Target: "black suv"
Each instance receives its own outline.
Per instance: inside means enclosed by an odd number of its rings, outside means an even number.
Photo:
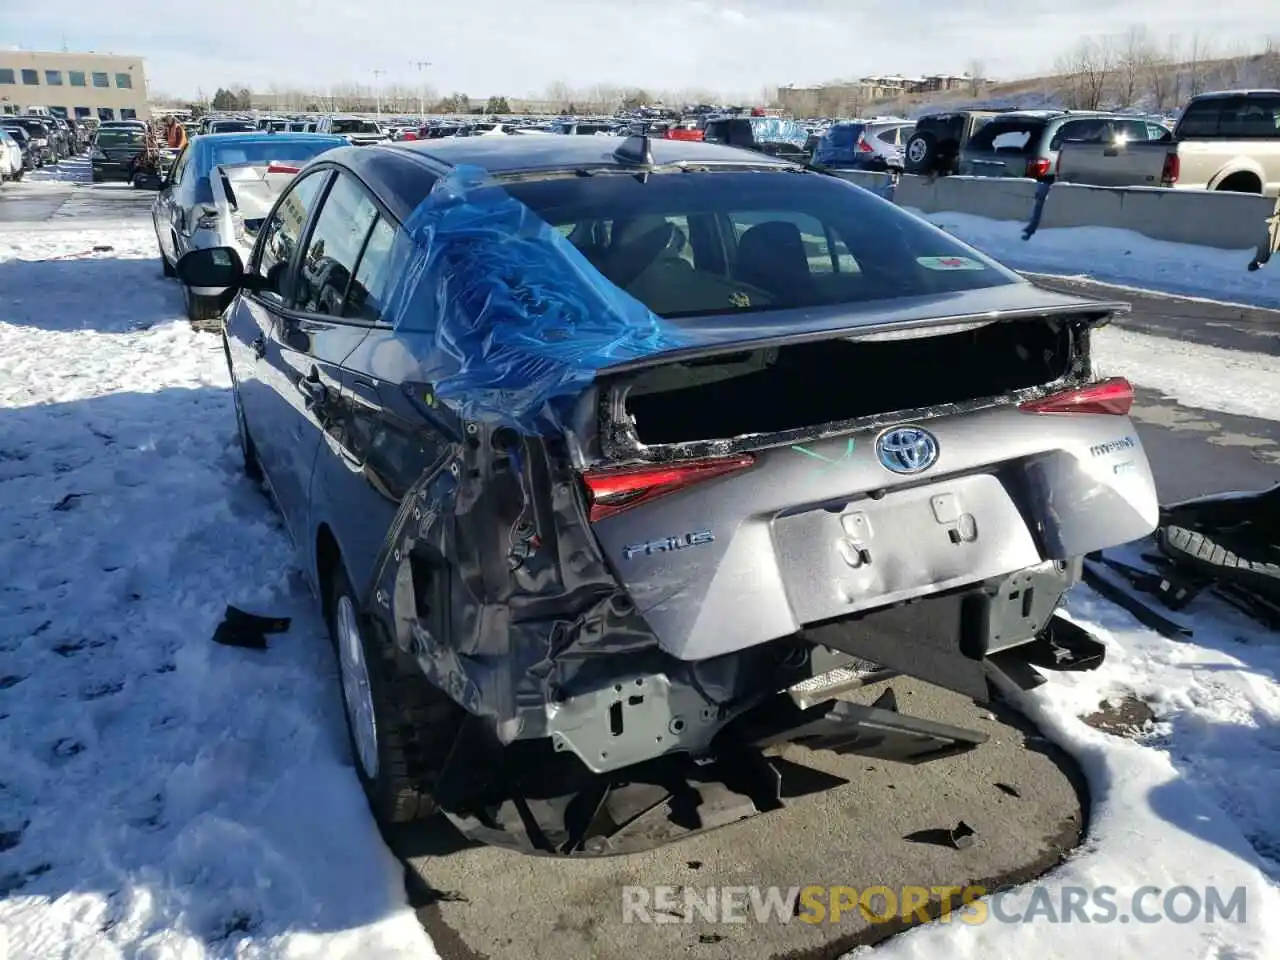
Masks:
[[[929,176],[942,176],[957,173],[961,150],[972,136],[989,121],[1007,111],[987,110],[964,110],[926,115],[917,120],[915,130],[907,141],[904,150],[904,162],[907,173]]]
[[[770,118],[722,117],[710,120],[706,123],[704,137],[705,142],[744,148],[795,162],[806,163],[812,155],[811,143],[815,139],[806,131],[806,140],[802,143],[789,139],[776,139],[771,136]]]

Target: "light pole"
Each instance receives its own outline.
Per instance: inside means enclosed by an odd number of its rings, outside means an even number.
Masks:
[[[422,78],[423,71],[433,65],[429,62],[411,62],[411,65],[417,68],[419,75],[419,115],[420,119],[425,118],[425,111],[424,98],[425,89]]]
[[[376,115],[379,123],[381,119],[381,77],[386,74],[386,70],[380,69],[376,69],[372,71],[375,78],[375,84],[377,111]]]

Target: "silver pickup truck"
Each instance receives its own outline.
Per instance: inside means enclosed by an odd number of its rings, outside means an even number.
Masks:
[[[1105,186],[1151,186],[1280,195],[1280,90],[1242,90],[1202,94],[1190,100],[1168,141],[1128,141],[1117,137],[1101,143],[1065,142],[1060,149],[1055,174],[1056,181]]]

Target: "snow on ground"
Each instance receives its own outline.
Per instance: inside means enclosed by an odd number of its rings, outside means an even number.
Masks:
[[[1280,783],[1280,641],[1262,627],[1224,607],[1196,618],[1193,641],[1176,643],[1142,627],[1127,614],[1082,585],[1070,593],[1067,606],[1070,617],[1107,642],[1107,660],[1096,673],[1050,674],[1048,684],[1024,697],[1024,709],[1046,735],[1076,756],[1087,776],[1093,800],[1088,838],[1067,862],[1031,886],[1002,895],[1002,915],[1018,917],[1049,904],[1054,916],[1063,917],[1064,889],[1112,887],[1120,915],[1129,913],[1133,894],[1142,887],[1192,887],[1203,898],[1212,885],[1226,902],[1237,888],[1244,888],[1245,922],[1174,921],[1049,924],[1045,922],[966,924],[962,919],[918,929],[873,951],[877,960],[952,958],[1036,957],[1040,960],[1145,957],[1227,960],[1262,960],[1280,955],[1280,829],[1275,816]],[[1101,701],[1143,700],[1155,714],[1156,724],[1137,741],[1097,730],[1079,719],[1096,711]],[[1156,895],[1140,902],[1148,913],[1159,910],[1163,899]],[[1173,912],[1187,910],[1192,894],[1180,893]],[[1085,915],[1102,913],[1090,902]]]
[[[1152,239],[1127,230],[1096,226],[1042,229],[1025,241],[1020,237],[1025,225],[1021,222],[999,221],[957,212],[939,212],[924,214],[917,213],[1012,268],[1023,271],[1082,277],[1142,289],[1280,309],[1280,258],[1254,273],[1246,269],[1256,250],[1230,251]]]
[[[87,157],[73,157],[54,165],[46,166],[38,170],[28,171],[24,178],[25,182],[89,183],[91,178],[91,165]]]
[[[379,839],[347,760],[334,668],[312,600],[291,570],[288,540],[260,492],[240,475],[227,378],[217,340],[182,323],[178,289],[160,278],[150,227],[0,233],[0,570],[0,922],[13,958],[434,957],[433,948],[405,905],[400,871]],[[1108,639],[1109,660],[1097,673],[1055,675],[1025,703],[1044,731],[1079,757],[1095,800],[1089,840],[1039,888],[1108,884],[1124,895],[1145,884],[1247,889],[1247,923],[938,923],[869,951],[881,957],[1139,957],[1229,960],[1275,956],[1280,937],[1280,830],[1273,816],[1280,785],[1280,645],[1239,616],[1200,617],[1193,643],[1165,641],[1083,587],[1069,596],[1069,614]],[[1239,405],[1276,418],[1275,400],[1262,396],[1266,360],[1108,330],[1099,340],[1100,363],[1197,406]],[[262,653],[215,646],[209,638],[226,602],[294,620]],[[1078,719],[1110,697],[1148,701],[1158,724],[1140,741],[1103,733]],[[1005,912],[1026,910],[1033,888],[1010,893]]]
[[[1114,327],[1107,327],[1094,333],[1092,348],[1096,373],[1100,376],[1123,376],[1138,385],[1156,390],[1186,406],[1244,416],[1280,421],[1280,357],[1225,349],[1162,337],[1150,336]]]
[[[239,474],[226,370],[218,341],[183,322],[177,286],[161,280],[150,228],[0,236],[0,513],[0,930],[11,960],[55,957],[398,957],[431,958],[434,950],[404,901],[402,872],[380,841],[346,758],[335,670],[315,605],[290,569],[289,545],[262,494]],[[220,647],[209,640],[226,603],[294,620],[264,653]]]

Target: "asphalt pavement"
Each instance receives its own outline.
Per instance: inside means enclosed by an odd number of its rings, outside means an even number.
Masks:
[[[962,697],[913,680],[889,680],[903,713],[985,732],[991,740],[970,753],[914,766],[820,753],[791,745],[781,753],[801,774],[815,771],[848,782],[802,798],[784,808],[645,853],[587,860],[532,857],[488,847],[462,847],[450,829],[436,821],[391,841],[393,848],[409,867],[411,901],[443,960],[634,960],[638,957],[757,958],[837,958],[855,946],[877,942],[903,929],[903,887],[980,886],[989,891],[1042,875],[1078,844],[1085,826],[1087,795],[1074,763],[1015,713],[993,714]],[[720,890],[740,886],[746,922],[724,922],[725,912],[713,912],[714,922],[701,912]],[[758,921],[753,903],[767,904],[771,887],[788,909]],[[874,920],[848,905],[873,886],[892,890],[869,898]],[[972,845],[957,849],[945,836],[963,823],[974,831]],[[884,691],[881,682],[848,698],[867,704]],[[824,887],[815,898],[797,903],[796,888]],[[648,907],[627,913],[626,902]]]
[[[836,922],[707,923],[694,909],[650,910],[651,923],[624,922],[623,886],[646,888],[651,906],[672,887],[705,901],[710,888],[775,886],[783,892],[813,884],[856,888],[982,884],[989,887],[1024,881],[1046,871],[1079,842],[1088,805],[1076,766],[1016,715],[991,714],[964,698],[915,681],[893,680],[903,712],[987,732],[991,740],[970,753],[913,767],[787,748],[785,759],[846,783],[794,801],[785,808],[645,854],[583,861],[526,857],[487,847],[467,847],[442,823],[429,822],[390,839],[407,866],[410,895],[444,960],[632,959],[637,956],[827,958],[892,935],[902,922],[872,923],[856,908]],[[1132,415],[1166,501],[1226,490],[1258,489],[1280,481],[1280,424],[1185,407],[1156,392],[1140,389]],[[1087,281],[1035,278],[1046,286],[1131,302],[1134,311],[1117,324],[1146,334],[1274,355],[1280,352],[1280,312],[1140,293]],[[6,230],[67,228],[77,221],[145,219],[154,195],[122,185],[89,185],[82,161],[56,181],[7,185],[0,193],[0,225]],[[962,821],[975,830],[974,844],[961,850],[936,838]],[[883,692],[879,684],[850,698],[866,700]]]

